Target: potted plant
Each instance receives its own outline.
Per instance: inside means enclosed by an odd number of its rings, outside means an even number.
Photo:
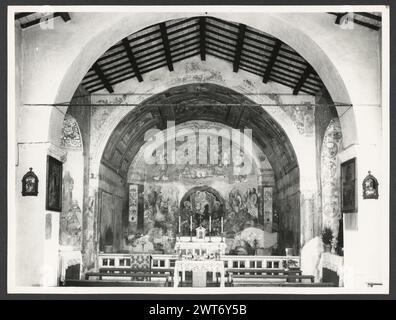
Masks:
[[[333,239],[333,233],[330,227],[325,227],[322,232],[322,241],[324,245],[324,252],[331,252],[331,248]]]
[[[112,230],[110,226],[108,226],[105,233],[105,241],[104,252],[107,253],[112,253],[113,251],[113,234]]]

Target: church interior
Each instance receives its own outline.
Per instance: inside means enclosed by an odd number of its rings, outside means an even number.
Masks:
[[[384,11],[347,13],[317,12],[241,12],[132,12],[56,12],[49,15],[39,12],[13,12],[15,71],[14,142],[14,212],[9,229],[13,248],[9,261],[13,277],[9,280],[14,288],[119,287],[218,288],[251,287],[332,287],[346,289],[387,290],[387,180],[384,112],[381,71]]]

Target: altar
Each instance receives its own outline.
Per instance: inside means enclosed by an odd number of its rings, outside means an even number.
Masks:
[[[178,261],[175,262],[174,285],[176,288],[179,284],[180,271],[181,273],[181,280],[185,282],[185,275],[187,271],[192,271],[192,283],[193,287],[205,287],[207,272],[212,272],[212,281],[216,280],[217,273],[220,273],[220,286],[224,288],[224,279],[225,273],[223,261],[220,260],[220,256],[225,254],[226,245],[222,236],[207,236],[205,228],[201,226],[196,229],[196,235],[193,237],[191,232],[190,237],[180,236],[176,239],[175,249],[178,255]]]
[[[175,248],[176,252],[180,255],[204,256],[206,255],[210,256],[223,255],[225,254],[226,246],[223,237],[217,236],[206,236],[206,229],[202,227],[198,227],[196,230],[196,236],[194,237],[181,236],[176,239]]]
[[[206,273],[211,272],[215,275],[216,273],[220,273],[220,287],[225,287],[225,273],[224,262],[219,260],[180,260],[175,262],[174,283],[174,287],[179,287],[179,272],[183,273],[182,274],[182,281],[186,271],[192,271],[193,275],[193,287],[206,287]]]

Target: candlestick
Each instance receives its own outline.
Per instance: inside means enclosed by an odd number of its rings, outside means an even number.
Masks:
[[[221,242],[223,242],[223,217],[221,217]]]
[[[211,242],[211,216],[209,216],[209,242]]]

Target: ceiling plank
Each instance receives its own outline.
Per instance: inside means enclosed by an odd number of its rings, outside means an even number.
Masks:
[[[202,61],[205,61],[206,59],[205,43],[206,39],[205,34],[206,23],[206,19],[204,17],[200,17],[199,21],[200,29],[200,56]]]
[[[129,41],[125,38],[121,40],[123,41],[122,42],[126,51],[128,57],[133,69],[136,76],[139,82],[142,82],[143,80],[142,76],[139,70],[136,60],[129,44]]]
[[[269,61],[267,67],[263,76],[263,82],[266,83],[267,83],[271,74],[272,69],[274,65],[280,49],[281,45],[281,41],[277,39],[275,40],[275,44]]]
[[[170,49],[169,42],[167,34],[166,26],[164,22],[162,23],[160,23],[160,28],[162,40],[166,57],[167,64],[169,71],[173,71],[174,70],[172,61]]]
[[[242,52],[244,39],[246,27],[246,25],[240,23],[239,28],[237,42],[235,52],[233,67],[233,71],[236,72],[238,72],[239,66],[240,61]]]
[[[109,93],[113,93],[114,91],[112,87],[106,78],[106,77],[103,72],[100,68],[100,67],[96,62],[93,66],[93,69],[96,73],[105,87]]]
[[[296,85],[293,91],[293,95],[297,95],[304,83],[309,76],[313,71],[312,67],[309,64],[303,73],[299,81]]]

